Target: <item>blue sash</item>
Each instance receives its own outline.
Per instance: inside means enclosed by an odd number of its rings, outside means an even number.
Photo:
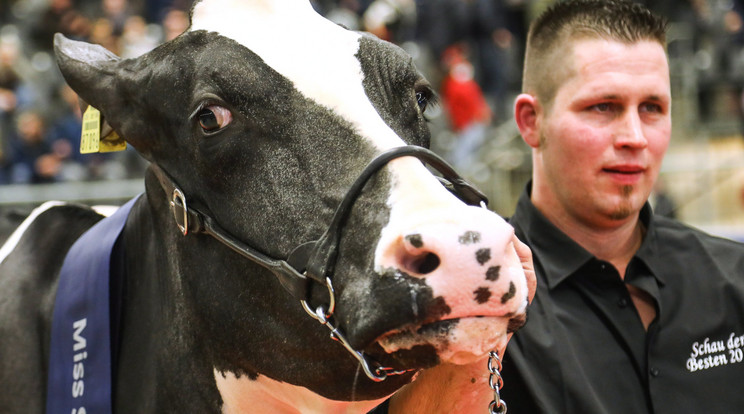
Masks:
[[[111,255],[114,245],[119,237],[132,207],[138,196],[129,201],[111,216],[103,219],[83,234],[71,247],[61,269],[52,322],[46,414],[104,414],[112,412],[112,375],[110,317],[110,295],[109,284]]]

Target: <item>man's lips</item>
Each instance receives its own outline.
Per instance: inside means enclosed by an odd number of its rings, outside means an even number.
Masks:
[[[633,184],[639,180],[641,176],[645,173],[646,169],[639,165],[624,164],[622,165],[614,165],[602,168],[602,172],[610,175],[615,180],[625,184]]]

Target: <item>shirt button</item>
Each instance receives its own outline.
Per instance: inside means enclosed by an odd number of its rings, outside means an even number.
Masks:
[[[653,377],[658,377],[660,373],[659,369],[657,368],[651,368],[650,371],[650,375]]]
[[[618,307],[620,308],[624,308],[628,307],[629,303],[628,299],[626,298],[620,298],[617,302]]]

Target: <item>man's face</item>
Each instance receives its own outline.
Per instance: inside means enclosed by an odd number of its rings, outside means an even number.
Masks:
[[[650,194],[670,139],[671,127],[671,97],[668,64],[664,49],[658,42],[645,41],[631,45],[605,40],[582,40],[574,42],[573,59],[568,59],[574,70],[557,91],[553,102],[538,116],[541,141],[536,153],[537,194],[533,193],[537,207],[543,209],[558,209],[557,214],[568,214],[572,219],[594,226],[612,226],[638,212]]]

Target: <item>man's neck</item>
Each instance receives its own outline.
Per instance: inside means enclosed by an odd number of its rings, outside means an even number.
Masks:
[[[640,247],[643,239],[643,226],[639,218],[640,214],[636,213],[624,220],[620,220],[612,225],[606,225],[601,227],[575,219],[568,214],[555,214],[555,210],[551,211],[545,211],[536,206],[547,219],[578,244],[598,258],[612,264],[617,270],[621,278],[624,278],[627,266],[634,255]]]

